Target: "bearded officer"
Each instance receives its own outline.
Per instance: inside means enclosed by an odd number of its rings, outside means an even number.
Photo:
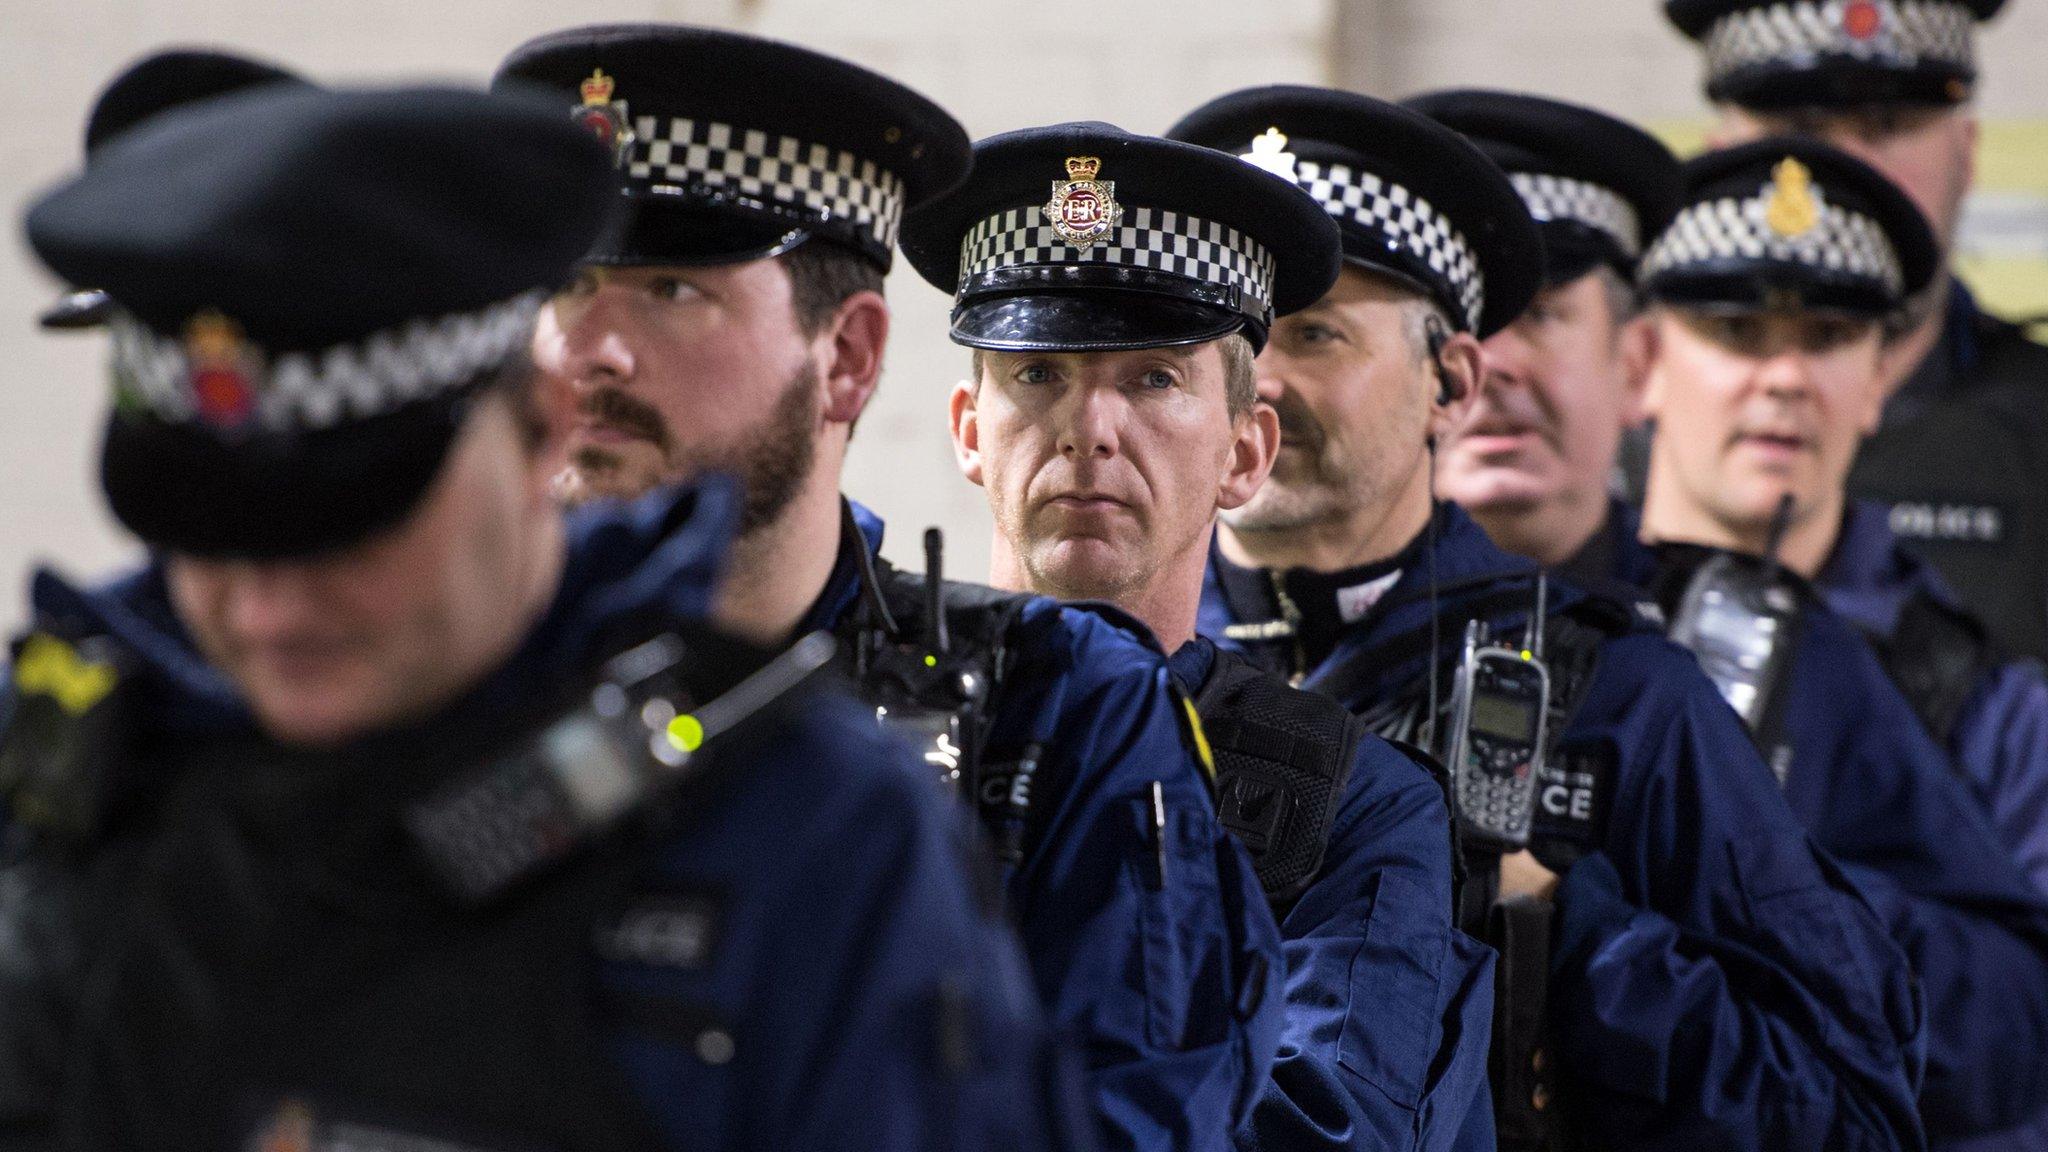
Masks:
[[[1221,1148],[1264,1080],[1278,1043],[1278,936],[1247,860],[1217,819],[1191,706],[1174,691],[1158,649],[1114,614],[905,575],[878,560],[881,520],[840,497],[840,472],[854,424],[877,385],[890,316],[881,292],[902,213],[958,184],[971,163],[966,133],[941,108],[882,75],[793,46],[715,30],[641,25],[574,29],[542,37],[513,52],[500,77],[553,87],[573,114],[613,141],[624,174],[629,220],[541,315],[535,358],[580,408],[566,479],[570,497],[631,492],[717,467],[742,476],[749,503],[721,616],[771,646],[820,628],[837,633],[865,695],[888,722],[922,736],[932,768],[973,803],[1003,864],[1005,893],[1050,1016],[1082,1040],[1097,1128],[1111,1148]]]
[[[1452,926],[1452,843],[1442,788],[1423,765],[1369,733],[1334,700],[1297,690],[1194,634],[1214,515],[1254,493],[1278,449],[1278,419],[1255,396],[1252,363],[1274,319],[1318,299],[1336,273],[1339,236],[1320,206],[1290,184],[1221,153],[1094,124],[1066,124],[1004,134],[978,143],[969,182],[907,218],[903,248],[931,284],[956,293],[951,338],[973,350],[973,379],[955,386],[950,404],[954,444],[964,475],[986,489],[998,529],[990,580],[998,587],[1116,604],[1141,620],[1173,655],[1174,673],[1196,701],[1218,761],[1222,819],[1250,845],[1286,942],[1287,1016],[1277,1063],[1238,1144],[1258,1148],[1448,1148],[1459,1133],[1491,1145],[1484,1072],[1492,995],[1489,951]]]
[[[1724,146],[1779,133],[1816,136],[1870,164],[1903,188],[1933,225],[1942,257],[1942,271],[1910,302],[1894,345],[1886,351],[1884,415],[1856,460],[1849,491],[1890,507],[1890,527],[1930,560],[1988,626],[1996,652],[2048,659],[2048,409],[2048,351],[2026,337],[2022,328],[1984,312],[1950,268],[1963,204],[1975,177],[1978,124],[1971,102],[1977,86],[1977,25],[1999,13],[2004,0],[1916,0],[1912,3],[1800,0],[1666,0],[1666,16],[1703,47],[1706,93],[1721,112],[1713,142]]]
[[[1451,764],[1465,827],[1500,844],[1525,836],[1532,850],[1495,855],[1506,978],[1496,1030],[1495,1105],[1503,1144],[1531,1147],[1556,1138],[1614,1147],[1917,1147],[1918,1009],[1905,960],[1869,907],[1799,826],[1743,729],[1688,654],[1652,632],[1632,606],[1540,579],[1533,564],[1501,552],[1463,512],[1432,500],[1432,446],[1470,404],[1482,361],[1479,343],[1516,317],[1539,284],[1541,248],[1526,208],[1505,175],[1466,141],[1418,114],[1353,94],[1285,86],[1228,94],[1189,114],[1170,135],[1252,156],[1290,174],[1339,221],[1348,264],[1322,301],[1278,322],[1258,365],[1260,394],[1281,414],[1283,453],[1259,495],[1222,519],[1199,627],[1346,704],[1385,731],[1431,742]],[[1496,787],[1469,732],[1474,723],[1542,754],[1505,774],[1567,801],[1534,811]],[[1483,624],[1506,650],[1491,665],[1490,709],[1436,707],[1475,696],[1461,689],[1480,637],[1467,621]],[[1530,692],[1533,674],[1506,672],[1543,659],[1551,688]],[[1539,1043],[1520,1039],[1532,1014]]]
[[[26,231],[38,255],[67,282],[101,285],[110,299],[115,396],[101,466],[109,504],[155,555],[143,571],[97,587],[37,576],[34,630],[16,648],[0,774],[10,806],[0,1101],[9,1138],[54,1147],[778,1148],[1044,1146],[1046,1052],[1020,955],[968,882],[960,830],[909,757],[845,699],[803,687],[817,647],[768,662],[699,627],[738,507],[727,488],[669,492],[563,522],[547,487],[555,449],[526,357],[534,311],[571,273],[617,201],[607,155],[555,109],[447,88],[344,93],[255,91],[163,115],[31,208]]]

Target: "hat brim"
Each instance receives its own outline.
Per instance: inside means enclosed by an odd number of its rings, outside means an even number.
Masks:
[[[1242,330],[1257,348],[1264,344],[1264,335],[1243,313],[1210,305],[1137,292],[1088,292],[1015,295],[974,301],[955,310],[950,337],[963,346],[992,351],[1094,352],[1179,346],[1212,341]]]
[[[114,303],[107,293],[96,288],[69,293],[40,314],[37,321],[40,327],[51,330],[79,330],[98,327],[106,323],[114,311]]]
[[[271,560],[311,556],[349,546],[404,520],[436,479],[470,405],[465,397],[440,397],[379,416],[315,433],[230,439],[187,425],[173,425],[143,413],[115,411],[106,427],[100,474],[112,511],[125,526],[154,548],[195,556]]]
[[[596,243],[586,262],[610,266],[698,266],[736,264],[776,256],[794,249],[812,238],[812,233],[781,217],[731,208],[635,196],[612,229]]]

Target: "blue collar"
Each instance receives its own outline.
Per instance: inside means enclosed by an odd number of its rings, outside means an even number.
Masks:
[[[1942,605],[1961,610],[1958,598],[1931,565],[1903,545],[1890,529],[1888,509],[1880,502],[1865,500],[1852,500],[1834,549],[1813,584],[1834,611],[1866,628],[1888,637],[1895,629],[1900,611],[1914,594],[1923,591]]]
[[[861,594],[860,579],[861,565],[854,547],[865,547],[870,563],[879,556],[885,529],[884,522],[874,513],[858,502],[847,499],[845,503],[858,530],[859,541],[847,538],[842,534],[834,567],[823,590],[799,625],[798,634],[834,630],[846,613],[853,609]]]

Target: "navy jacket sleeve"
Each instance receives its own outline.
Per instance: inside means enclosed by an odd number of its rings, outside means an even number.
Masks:
[[[1277,1062],[1238,1144],[1243,1149],[1303,1152],[1319,1149],[1443,1150],[1456,1146],[1460,1133],[1491,1146],[1486,1064],[1493,997],[1493,951],[1453,927],[1448,811],[1441,787],[1428,771],[1380,739],[1364,739],[1330,834],[1322,871],[1282,920],[1287,1012]]]
[[[1981,801],[1934,742],[1862,639],[1831,613],[1811,613],[1796,657],[1785,734],[1796,753],[1785,795],[1825,848],[1849,869],[1904,947],[1925,992],[1928,1017],[1927,1073],[1920,1106],[1930,1136],[1941,1138],[2000,1130],[2027,1119],[2048,1104],[2048,1024],[2048,905],[1991,826]]]
[[[1905,959],[1869,906],[1801,828],[1745,731],[1688,655],[1657,637],[1635,636],[1610,643],[1567,740],[1605,749],[1619,764],[1604,846],[1569,869],[1559,888],[1551,1006],[1564,1092],[1562,1104],[1593,1146],[1643,1148],[1918,1148],[1924,1145],[1915,1105],[1920,1013]],[[1573,1083],[1597,1087],[1597,1093],[1569,1094]]]
[[[1206,774],[1193,751],[1182,699],[1170,689],[1163,657],[1095,615],[1043,601],[1033,608],[1026,627],[1046,630],[1011,677],[990,747],[1015,749],[1026,736],[1043,745],[1043,762],[1031,787],[1032,823],[1024,856],[1008,878],[1011,907],[1049,1017],[1083,1042],[1090,1097],[1105,1148],[1142,1150],[1225,1149],[1271,1064],[1281,1013],[1277,932],[1247,858],[1215,815]],[[1158,786],[1166,823],[1163,841],[1155,830],[1154,783]]]
[[[683,827],[647,883],[653,895],[706,894],[723,908],[705,971],[681,972],[613,960],[600,963],[601,1003],[613,1006],[609,1046],[673,1147],[680,1149],[1047,1149],[1073,1146],[1055,1132],[1081,1109],[1076,1075],[1065,1086],[1019,948],[997,913],[992,874],[977,888],[962,815],[934,787],[912,754],[848,703],[830,715],[811,714],[759,738],[714,809]],[[701,1028],[719,1028],[732,1038],[726,1051],[706,1054]]]
[[[2001,665],[1981,683],[1958,722],[1951,749],[1957,763],[1976,784],[1989,808],[1994,828],[2039,891],[2048,892],[2048,679],[2037,662],[2021,661]]]

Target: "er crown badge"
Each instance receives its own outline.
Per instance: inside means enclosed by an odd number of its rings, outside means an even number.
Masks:
[[[1053,182],[1051,200],[1041,209],[1053,230],[1068,244],[1084,249],[1110,235],[1121,217],[1123,209],[1114,200],[1114,182],[1099,181],[1100,160],[1095,157],[1068,157],[1065,162],[1069,180]]]
[[[263,371],[262,360],[233,321],[218,312],[207,310],[196,315],[187,322],[184,338],[190,396],[199,419],[219,429],[239,429],[255,415],[257,382]]]
[[[1787,157],[1774,167],[1772,184],[1765,206],[1766,222],[1775,234],[1788,239],[1796,237],[1812,229],[1819,222],[1820,206],[1813,188],[1810,170],[1795,158]]]
[[[615,79],[594,68],[592,75],[580,83],[581,104],[571,111],[576,122],[593,132],[600,142],[611,150],[615,166],[623,165],[635,140],[628,117],[627,104],[622,100],[614,100]]]

